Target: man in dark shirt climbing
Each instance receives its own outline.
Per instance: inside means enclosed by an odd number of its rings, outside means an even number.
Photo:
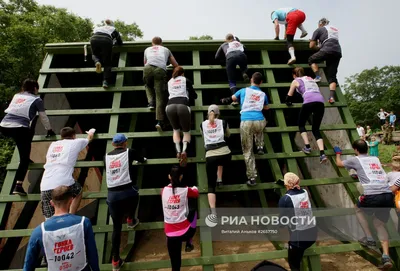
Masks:
[[[309,57],[308,62],[316,76],[315,81],[320,83],[321,77],[319,73],[319,68],[317,64],[326,61],[326,75],[329,85],[330,93],[330,97],[329,101],[331,104],[335,102],[334,97],[335,91],[338,83],[337,78],[337,71],[341,57],[342,57],[341,48],[339,41],[339,32],[337,28],[329,24],[329,22],[326,18],[322,18],[318,23],[318,29],[314,31],[313,35],[310,41],[310,48],[313,49],[318,50],[316,53]]]
[[[90,42],[92,53],[92,58],[95,64],[97,73],[101,73],[102,64],[104,67],[103,88],[108,88],[108,85],[111,78],[112,58],[112,49],[114,44],[121,45],[123,42],[119,33],[116,29],[113,22],[108,19],[105,21],[105,25],[98,27],[94,29]]]

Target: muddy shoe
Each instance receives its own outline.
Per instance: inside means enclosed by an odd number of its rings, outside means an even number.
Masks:
[[[187,154],[186,152],[182,152],[181,155],[180,160],[179,162],[181,167],[186,167],[187,163]]]
[[[367,247],[371,249],[376,249],[376,241],[372,239],[368,239],[367,237],[363,237],[363,238],[357,241],[363,246]]]
[[[194,250],[194,245],[190,243],[186,243],[185,250],[185,252],[190,252]]]
[[[381,270],[388,270],[392,268],[393,266],[392,262],[389,256],[387,255],[382,255],[381,263],[382,262]]]

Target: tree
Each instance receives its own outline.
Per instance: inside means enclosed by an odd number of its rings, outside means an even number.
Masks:
[[[380,69],[376,67],[372,69],[367,69],[358,74],[346,78],[344,87],[346,99],[353,117],[357,123],[361,123],[365,124],[378,126],[378,121],[377,114],[380,108],[390,111],[400,113],[400,66],[385,66]]]
[[[125,22],[119,20],[115,20],[117,21],[114,21],[114,25],[117,30],[120,34],[123,41],[134,41],[137,37],[141,38],[143,37],[143,33],[139,28],[139,26],[135,23],[130,24],[126,24]],[[104,21],[101,22],[103,23],[97,26],[99,26],[103,25]]]
[[[197,37],[198,36],[193,36],[189,37],[189,40],[213,40],[213,37],[209,35],[204,35]]]

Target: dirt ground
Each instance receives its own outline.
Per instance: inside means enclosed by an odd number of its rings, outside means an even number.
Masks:
[[[165,233],[161,230],[155,230],[151,231],[146,231],[141,239],[138,243],[133,257],[130,261],[151,261],[168,260],[169,258],[165,242]],[[374,271],[379,269],[353,252],[350,253],[342,253],[325,255],[321,255],[322,270],[327,271],[340,271],[344,270],[359,271]],[[261,242],[213,242],[214,255],[267,252],[275,249],[271,243]],[[227,264],[215,265],[215,271],[229,271],[236,270],[245,271],[250,270],[260,262],[247,262]],[[199,235],[197,232],[194,239],[195,250],[189,253],[182,252],[182,258],[185,259],[196,257],[200,257],[199,239]],[[181,271],[200,271],[203,269],[199,266],[183,267]],[[271,260],[289,270],[287,262],[283,259]],[[324,241],[321,245],[328,245],[341,244],[338,241]],[[170,271],[170,269],[155,269],[151,271]]]

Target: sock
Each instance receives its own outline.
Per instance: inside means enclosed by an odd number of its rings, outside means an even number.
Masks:
[[[289,48],[289,50],[288,51],[291,57],[291,58],[295,58],[295,52],[294,48]]]
[[[306,144],[306,146],[305,144],[306,148],[311,148],[310,144]]]
[[[220,182],[222,182],[222,179],[217,179],[217,183]]]
[[[187,147],[188,143],[187,141],[183,141],[183,148],[182,152],[186,152]]]
[[[215,208],[211,208],[210,211],[211,209],[211,214],[215,215],[216,217],[217,213]]]
[[[326,154],[324,152],[324,150],[320,150],[320,155]]]
[[[175,143],[175,147],[177,152],[180,153],[181,151],[180,141],[179,143]]]
[[[335,94],[335,90],[330,90],[330,96],[333,98]]]
[[[319,70],[315,72],[314,71],[315,76],[320,76],[320,74]]]

